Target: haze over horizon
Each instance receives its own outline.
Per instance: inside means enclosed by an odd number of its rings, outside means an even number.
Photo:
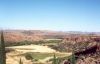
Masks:
[[[0,28],[7,29],[17,29],[34,30],[47,30],[64,31],[75,31],[92,32],[100,32],[100,3],[99,5],[100,1],[98,0],[0,0]]]

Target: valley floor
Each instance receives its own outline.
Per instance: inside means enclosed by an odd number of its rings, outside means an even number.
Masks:
[[[29,53],[33,53],[33,57],[39,60],[38,61],[38,62],[43,63],[45,64],[46,62],[52,58],[53,58],[54,53],[59,57],[69,56],[73,53],[62,53],[50,48],[51,47],[46,46],[36,45],[25,45],[21,46],[17,46],[7,47],[6,48],[15,50],[8,53],[7,54],[7,64],[13,64],[11,63],[15,64],[19,64],[19,62],[20,58],[21,58],[24,64],[32,64],[32,61],[30,60],[26,60],[25,56],[22,54]]]

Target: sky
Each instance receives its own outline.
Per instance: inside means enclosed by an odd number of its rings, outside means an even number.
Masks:
[[[29,29],[34,30],[48,30],[65,31],[78,31],[95,32],[100,32],[100,0],[0,0],[0,28],[7,29],[22,29],[31,30]]]

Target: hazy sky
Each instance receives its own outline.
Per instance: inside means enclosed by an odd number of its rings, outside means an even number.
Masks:
[[[59,30],[64,31],[91,31],[93,32],[100,31],[100,0],[0,0],[0,28],[9,29],[35,29],[40,30],[38,29],[45,30],[56,30],[61,31]]]

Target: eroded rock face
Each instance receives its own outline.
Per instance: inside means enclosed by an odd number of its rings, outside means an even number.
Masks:
[[[62,43],[73,42],[74,44],[74,42],[78,43],[87,42],[87,43],[92,42],[100,42],[100,36],[88,36],[90,35],[84,36],[85,35],[81,36],[83,35],[77,35],[73,36],[75,35],[69,35],[71,36],[67,36],[64,38]]]
[[[93,46],[88,48],[84,50],[81,50],[75,53],[76,56],[82,55],[93,54],[97,52],[97,50],[98,46],[96,45]]]
[[[80,58],[78,59],[76,63],[77,64],[100,64],[100,57],[94,58],[96,57],[90,56],[86,56],[88,57]]]
[[[35,35],[33,34],[29,35],[23,34],[19,32],[20,33],[16,32],[6,32],[4,35],[6,43],[7,42],[19,42],[27,40],[28,41],[38,41],[43,40],[43,36],[41,35]]]
[[[77,61],[76,64],[100,64],[100,36],[71,36],[64,38],[63,41],[59,46],[63,46],[61,47],[67,50],[72,49],[74,48]]]
[[[100,43],[96,42],[98,43],[95,43],[95,45],[89,45],[89,47],[84,50],[81,50],[75,53],[76,57],[79,57],[77,59],[77,63],[75,64],[100,64]]]

